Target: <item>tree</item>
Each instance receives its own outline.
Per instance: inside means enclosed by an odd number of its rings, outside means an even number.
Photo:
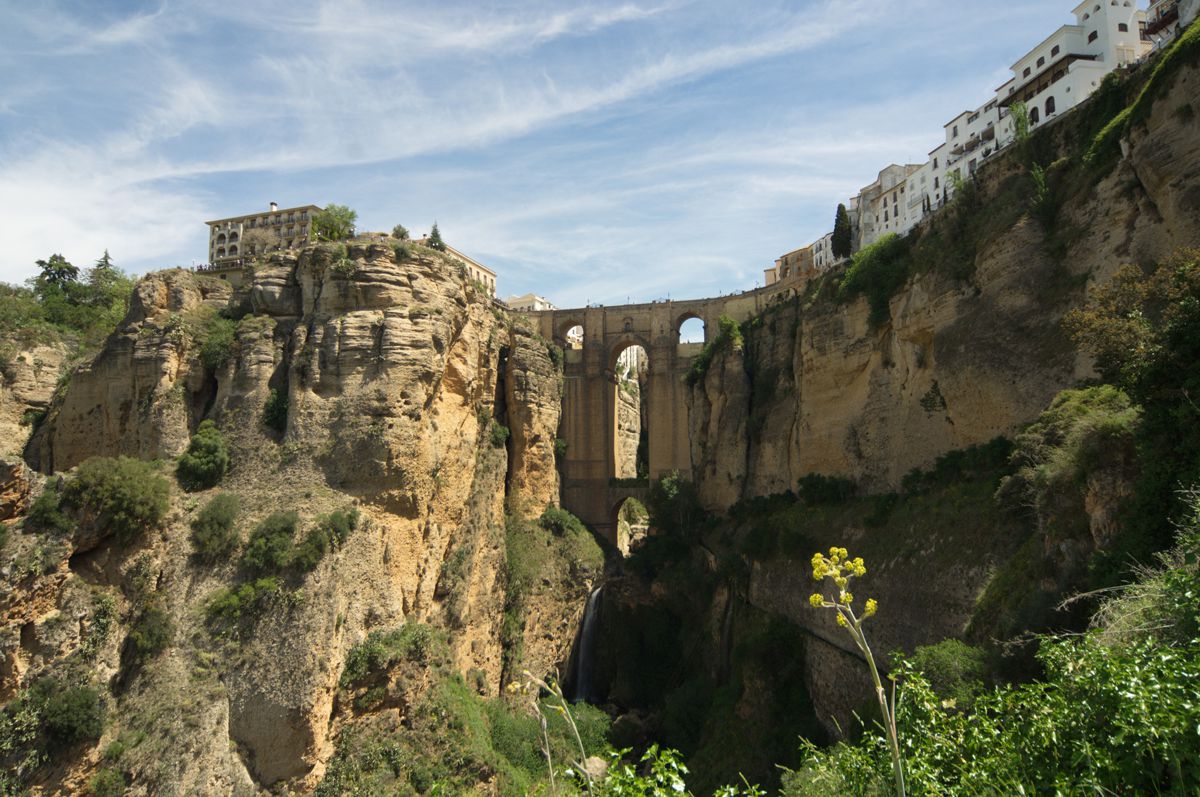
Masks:
[[[410,234],[408,230],[402,224],[397,224],[393,229],[392,236],[397,239],[403,241],[409,240]]]
[[[77,282],[79,275],[79,269],[68,261],[60,254],[52,254],[48,260],[37,260],[36,265],[41,269],[41,273],[37,279],[38,283],[56,287],[65,290],[69,284]]]
[[[330,204],[321,211],[314,214],[311,227],[314,237],[320,241],[334,241],[349,238],[354,235],[357,212],[344,205]]]
[[[432,227],[430,234],[428,238],[427,245],[431,248],[438,251],[446,251],[446,245],[441,236],[437,223],[435,222]]]
[[[851,256],[852,247],[852,226],[845,204],[839,204],[837,208],[831,246],[833,256],[839,259]]]
[[[1028,140],[1030,133],[1030,118],[1028,109],[1024,102],[1016,101],[1010,106],[1010,114],[1013,120],[1014,138],[1016,143],[1021,144]]]
[[[185,453],[180,456],[177,466],[177,476],[183,489],[191,491],[207,489],[218,483],[228,470],[230,458],[226,444],[219,430],[210,419],[201,422]]]

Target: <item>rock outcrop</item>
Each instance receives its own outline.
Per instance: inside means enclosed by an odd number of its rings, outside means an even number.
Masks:
[[[423,247],[395,247],[376,241],[314,246],[276,256],[234,297],[223,283],[179,270],[151,274],[138,283],[129,314],[98,356],[76,369],[26,450],[27,461],[46,473],[65,471],[95,454],[169,460],[181,453],[201,419],[215,419],[232,451],[233,468],[220,487],[240,497],[246,529],[273,510],[294,509],[306,525],[327,511],[357,506],[362,526],[297,587],[294,599],[276,603],[234,647],[220,640],[198,675],[189,659],[209,644],[200,607],[221,587],[240,579],[235,561],[207,567],[191,559],[188,524],[205,498],[175,497],[169,523],[137,553],[105,545],[93,551],[63,549],[54,582],[38,575],[22,594],[52,596],[82,577],[103,589],[121,585],[135,560],[150,573],[186,642],[117,700],[126,708],[193,699],[196,722],[189,731],[156,714],[141,727],[184,737],[162,754],[170,775],[138,769],[134,779],[153,789],[187,783],[202,793],[247,792],[284,781],[301,790],[316,784],[343,719],[336,712],[337,681],[348,650],[370,631],[421,621],[448,630],[456,666],[494,695],[502,685],[501,625],[504,605],[506,501],[533,516],[558,499],[554,446],[560,408],[561,370],[546,343],[508,316],[464,279],[454,261]],[[554,605],[528,623],[525,656],[543,665],[564,659],[579,608]],[[215,324],[235,325],[226,356],[201,355],[205,337]],[[6,670],[18,675],[38,666],[17,646]],[[32,623],[54,608],[26,603]],[[508,425],[511,438],[497,441],[492,425]],[[180,690],[189,677],[211,685]]]

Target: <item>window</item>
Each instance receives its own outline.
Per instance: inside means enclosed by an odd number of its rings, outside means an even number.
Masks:
[[[884,220],[886,223],[889,219],[889,214],[887,210],[885,208],[884,215]]]
[[[1118,30],[1121,32],[1129,32],[1129,27],[1127,23],[1118,23]]]
[[[1098,37],[1098,32],[1094,31],[1089,34],[1088,41],[1090,43],[1095,41]]]
[[[979,113],[975,113],[968,118],[968,124],[972,124],[977,121],[979,117]]]
[[[933,160],[933,169],[937,169],[939,165],[937,156]]]
[[[934,186],[935,190],[939,188],[940,186],[940,182],[939,178],[935,176],[934,181]]]
[[[1032,71],[1030,67],[1026,67],[1023,71],[1023,77],[1028,77],[1031,75],[1031,71]]]
[[[1039,108],[1035,107],[1030,109],[1029,118],[1031,124],[1037,124],[1040,120]]]
[[[956,124],[953,128],[952,133],[952,137],[957,138],[959,134],[959,129],[957,125]]]
[[[1051,51],[1051,57],[1057,56],[1061,51],[1061,46],[1055,45]]]
[[[1052,96],[1046,100],[1045,107],[1045,112],[1048,117],[1052,115],[1056,112],[1056,107],[1055,98]]]
[[[1045,64],[1045,57],[1039,57],[1037,61],[1037,67],[1040,68],[1044,66]]]

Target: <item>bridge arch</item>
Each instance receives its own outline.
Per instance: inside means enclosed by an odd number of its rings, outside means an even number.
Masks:
[[[674,325],[674,329],[679,343],[706,343],[708,339],[708,325],[702,315],[695,311],[687,311],[677,317]]]

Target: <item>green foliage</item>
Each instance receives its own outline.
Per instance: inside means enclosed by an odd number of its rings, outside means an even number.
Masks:
[[[204,420],[200,424],[187,449],[179,458],[176,473],[180,484],[185,490],[192,491],[208,489],[219,483],[227,471],[230,463],[230,456],[224,439],[215,423],[210,420]]]
[[[358,265],[356,261],[347,257],[342,257],[334,262],[330,268],[334,276],[344,279],[349,279],[358,271]]]
[[[427,663],[437,642],[431,627],[418,623],[406,623],[398,629],[388,632],[372,631],[364,641],[352,647],[347,656],[346,662],[339,680],[339,687],[349,689],[359,685],[370,677],[382,674],[395,663],[402,660],[417,664]]]
[[[1018,100],[1011,105],[1009,110],[1014,129],[1014,139],[1016,144],[1021,145],[1025,144],[1028,140],[1030,136],[1030,118],[1027,105],[1023,102]]]
[[[654,482],[651,486],[647,502],[652,526],[664,535],[688,540],[698,538],[700,532],[706,524],[708,516],[701,505],[695,485],[677,472],[673,472]]]
[[[313,214],[311,225],[312,233],[317,241],[340,241],[354,236],[357,215],[355,211],[344,205],[331,204],[326,206],[323,210]]]
[[[853,232],[851,223],[845,204],[839,204],[836,211],[831,247],[833,256],[837,258],[850,257],[852,250],[852,238]]]
[[[125,776],[120,770],[112,768],[103,768],[90,778],[88,785],[92,797],[120,797],[125,794],[127,783]]]
[[[235,633],[243,626],[255,620],[257,615],[283,594],[283,588],[277,578],[272,576],[257,579],[253,581],[218,590],[208,601],[205,608],[206,621],[213,632],[221,635]]]
[[[320,528],[313,528],[308,531],[292,552],[290,558],[290,565],[301,572],[311,572],[329,551],[330,544],[328,536]]]
[[[391,236],[401,241],[406,241],[410,239],[410,234],[407,228],[400,224],[394,226]]]
[[[490,437],[491,445],[496,448],[504,448],[510,436],[510,429],[493,419],[490,424]]]
[[[556,457],[561,459],[566,453],[568,449],[568,444],[566,440],[562,438],[555,438],[554,443],[554,452]]]
[[[925,493],[931,490],[959,482],[988,478],[1005,467],[1013,448],[1012,442],[1003,437],[997,437],[985,444],[978,444],[948,452],[938,457],[932,469],[926,471],[915,468],[903,477],[902,484],[904,490],[909,496]]]
[[[74,530],[76,525],[74,521],[61,510],[61,496],[57,488],[52,484],[47,484],[46,488],[30,508],[24,520],[24,526],[27,530],[39,532],[61,537],[71,534]]]
[[[169,509],[169,485],[154,464],[125,457],[112,458],[94,457],[83,462],[66,482],[61,497],[61,507],[79,511],[92,518],[98,527],[110,532],[123,544],[130,544],[146,531],[159,525]]]
[[[857,484],[853,480],[840,477],[831,477],[818,474],[808,474],[799,480],[797,491],[798,498],[811,506],[834,505],[841,504],[853,497],[857,492]]]
[[[444,252],[447,246],[443,240],[437,223],[435,222],[432,227],[431,231],[426,242],[428,247],[435,250]]]
[[[0,284],[0,338],[28,343],[56,340],[64,336],[80,338],[84,348],[94,348],[110,334],[125,314],[133,281],[115,267],[107,256],[101,258],[81,281],[79,269],[58,255],[52,255],[47,261],[37,261],[42,272],[24,288]]]
[[[292,544],[300,517],[293,511],[276,511],[261,521],[251,533],[240,560],[242,568],[253,575],[277,573],[285,569],[291,563]]]
[[[214,313],[204,320],[198,332],[199,356],[202,363],[210,372],[216,372],[225,366],[235,356],[237,343],[236,333],[238,325],[237,321]]]
[[[287,390],[282,391],[272,388],[269,393],[263,412],[263,422],[269,429],[281,434],[287,430],[288,410],[289,405]]]
[[[129,663],[140,665],[167,648],[173,640],[175,632],[174,624],[169,614],[157,602],[153,602],[142,611],[132,625],[126,640],[126,656]]]
[[[1142,411],[1135,440],[1137,469],[1133,496],[1123,520],[1123,529],[1104,561],[1095,563],[1093,585],[1104,586],[1121,581],[1131,561],[1149,562],[1155,552],[1168,548],[1173,538],[1173,522],[1178,522],[1185,508],[1177,492],[1178,485],[1200,483],[1200,409],[1193,397],[1200,394],[1200,253],[1185,250],[1146,275],[1132,266],[1121,271],[1107,284],[1097,289],[1085,309],[1070,312],[1065,321],[1068,331],[1084,350],[1094,356],[1103,378],[1121,388]]]
[[[1190,25],[1157,59],[1149,78],[1132,104],[1113,117],[1110,122],[1095,135],[1085,156],[1085,161],[1094,164],[1112,162],[1119,153],[1119,140],[1134,127],[1146,122],[1156,101],[1169,91],[1179,71],[1200,58],[1200,26]]]
[[[744,346],[744,337],[739,325],[732,317],[722,313],[718,320],[718,334],[705,344],[701,351],[694,360],[687,376],[687,385],[692,386],[699,384],[703,381],[714,358],[719,354],[727,350],[740,351]]]
[[[548,506],[540,517],[539,522],[542,527],[560,537],[570,534],[586,534],[587,530],[579,519],[571,513],[564,509]]]
[[[222,561],[228,558],[238,546],[239,538],[236,523],[240,509],[240,502],[234,494],[222,492],[213,497],[198,514],[191,524],[191,539],[195,553],[201,560],[211,563]]]
[[[969,645],[957,639],[947,639],[933,645],[917,647],[911,659],[912,665],[928,679],[931,689],[943,699],[954,701],[954,706],[960,709],[969,709],[977,696],[983,693],[988,675],[987,653],[983,649]]]
[[[53,750],[68,747],[77,743],[97,739],[102,733],[105,713],[98,690],[85,686],[70,686],[52,677],[43,677],[31,686],[28,699],[38,706],[42,734],[48,747]]]
[[[866,296],[870,307],[870,324],[877,327],[887,321],[890,315],[889,300],[907,282],[912,264],[912,246],[910,238],[889,234],[861,250],[854,255],[850,266],[838,289],[838,301],[847,302],[861,296]]]

